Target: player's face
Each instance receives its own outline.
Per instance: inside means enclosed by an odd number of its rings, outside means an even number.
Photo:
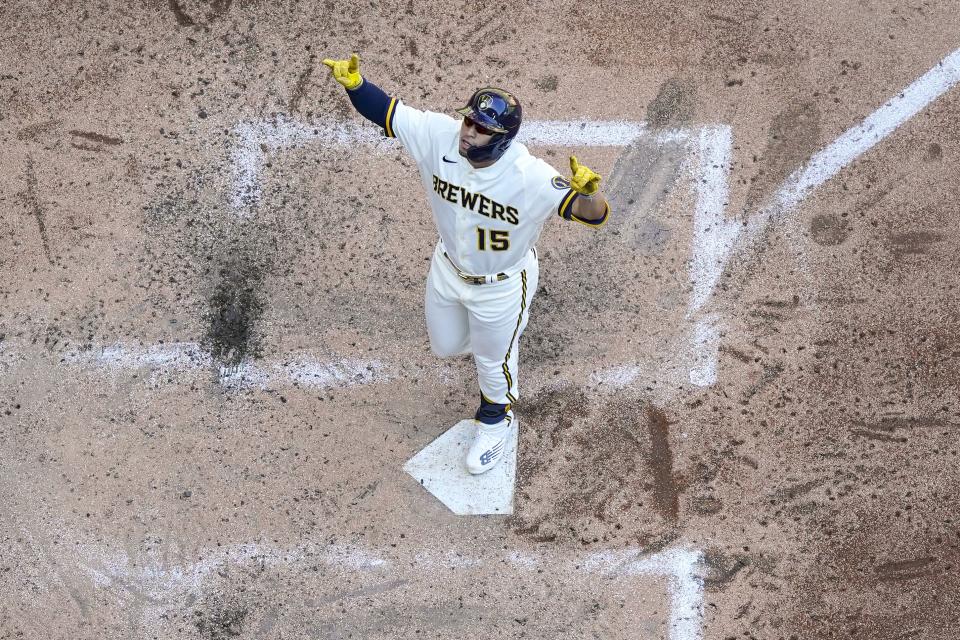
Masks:
[[[460,154],[464,156],[469,148],[475,146],[481,146],[489,143],[495,133],[477,124],[468,118],[464,118],[461,123],[461,127],[459,149]]]

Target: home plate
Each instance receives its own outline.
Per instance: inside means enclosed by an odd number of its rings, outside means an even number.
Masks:
[[[471,475],[466,468],[464,459],[475,434],[475,421],[464,419],[439,437],[404,464],[404,470],[457,515],[512,514],[516,472],[516,461],[519,424],[516,422],[508,437],[503,461],[491,470],[481,475]]]

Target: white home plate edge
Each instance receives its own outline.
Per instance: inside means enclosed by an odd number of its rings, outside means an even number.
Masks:
[[[462,420],[410,459],[404,466],[404,470],[455,514],[460,515],[509,515],[513,513],[513,501],[515,484],[518,435],[517,425],[511,430],[503,461],[486,473],[474,476],[467,471],[464,458],[475,434],[475,420]]]

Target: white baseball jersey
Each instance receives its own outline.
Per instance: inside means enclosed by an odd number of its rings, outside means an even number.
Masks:
[[[420,111],[393,99],[387,117],[386,135],[398,138],[416,161],[427,192],[443,249],[458,268],[468,274],[484,275],[505,272],[525,258],[538,239],[545,221],[554,212],[569,219],[571,205],[576,196],[566,180],[549,164],[531,155],[524,145],[515,140],[499,159],[489,167],[475,168],[459,153],[460,121],[444,114]]]

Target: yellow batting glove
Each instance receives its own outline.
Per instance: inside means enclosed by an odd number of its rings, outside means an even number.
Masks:
[[[354,52],[349,60],[341,60],[325,59],[321,62],[331,69],[334,79],[348,90],[357,88],[364,81],[359,72],[359,56]]]
[[[601,176],[587,167],[579,164],[575,156],[570,156],[570,164],[572,175],[570,179],[571,188],[580,194],[589,197],[591,197],[598,193]]]

